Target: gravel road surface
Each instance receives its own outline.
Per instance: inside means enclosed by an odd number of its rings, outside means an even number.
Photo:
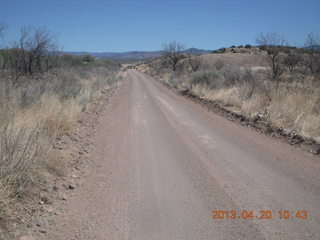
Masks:
[[[102,125],[93,140],[92,160],[81,179],[80,184],[66,201],[62,201],[53,207],[59,207],[60,214],[55,217],[55,224],[47,229],[43,239],[96,239],[177,240],[247,239],[320,239],[320,159],[285,143],[273,139],[249,128],[232,122],[175,93],[147,75],[134,70],[129,70],[126,78],[112,98],[107,111],[102,118]],[[279,211],[288,218],[282,220]],[[218,216],[212,211],[221,211]]]

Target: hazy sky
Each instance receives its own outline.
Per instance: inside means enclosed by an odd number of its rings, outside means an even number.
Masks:
[[[31,25],[36,27],[45,26],[58,35],[59,42],[65,51],[119,51],[142,50],[159,50],[163,42],[174,40],[182,41],[186,46],[207,49],[215,49],[232,45],[253,44],[258,33],[263,32],[276,32],[282,34],[291,44],[302,45],[308,32],[320,33],[320,0],[164,0],[158,1],[152,0],[33,0],[0,0],[0,21],[5,21],[9,27],[6,35],[7,43],[18,37],[20,26]]]

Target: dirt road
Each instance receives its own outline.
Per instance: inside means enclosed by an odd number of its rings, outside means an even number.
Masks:
[[[59,208],[60,214],[54,217],[56,224],[47,228],[43,239],[117,239],[158,240],[261,239],[320,239],[320,159],[284,143],[272,139],[246,127],[231,122],[176,94],[145,74],[130,69],[127,78],[112,98],[109,109],[103,118],[103,123],[94,140],[94,149],[91,163],[80,181],[80,185],[65,202],[56,204],[54,208]],[[231,218],[232,210],[236,211],[236,219],[211,219],[215,210],[228,211]],[[272,210],[271,219],[259,219],[262,211]],[[280,219],[278,211],[289,210],[291,215],[288,219]],[[308,211],[308,219],[296,218],[305,213],[295,215],[300,210]],[[254,211],[253,219],[243,211]],[[250,218],[242,220],[242,213]]]

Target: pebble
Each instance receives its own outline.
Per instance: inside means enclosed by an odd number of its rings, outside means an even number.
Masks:
[[[46,212],[51,213],[53,213],[53,208],[50,206],[43,206],[43,208]]]
[[[59,200],[67,200],[66,196],[65,195],[61,195],[59,198]]]
[[[316,155],[320,154],[320,148],[316,148],[314,149],[310,149],[309,152],[315,155]]]
[[[36,221],[35,225],[36,223],[36,226],[40,227],[42,224],[40,221]]]

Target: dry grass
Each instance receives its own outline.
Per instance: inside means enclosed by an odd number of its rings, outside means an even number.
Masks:
[[[67,161],[62,154],[57,154],[53,148],[53,144],[58,136],[66,133],[72,129],[75,119],[79,113],[86,110],[88,104],[96,99],[102,94],[101,91],[111,86],[115,81],[115,74],[118,69],[109,69],[105,67],[79,67],[75,68],[58,69],[46,74],[35,77],[29,77],[21,79],[18,83],[11,80],[9,73],[1,72],[0,81],[0,201],[0,219],[9,215],[12,201],[17,198],[22,196],[29,187],[35,185],[40,181],[42,176],[48,173],[63,174]]]
[[[210,69],[214,68],[217,62],[221,61],[225,64],[227,64],[233,67],[253,67],[266,66],[267,62],[265,58],[260,54],[256,52],[250,54],[248,53],[239,53],[211,54],[201,56],[202,60],[202,70],[206,69],[206,68]]]
[[[230,110],[252,117],[257,115],[262,116],[275,125],[284,129],[289,132],[293,131],[305,137],[310,138],[320,142],[320,79],[316,76],[307,75],[300,71],[290,72],[288,71],[283,74],[278,84],[270,76],[270,69],[263,52],[250,50],[252,53],[235,53],[213,54],[205,55],[201,56],[202,63],[199,71],[193,74],[187,67],[184,72],[179,72],[168,77],[169,70],[162,67],[160,59],[149,64],[149,70],[146,65],[142,66],[143,70],[165,81],[172,86],[181,90],[187,90],[199,97],[220,103]]]

